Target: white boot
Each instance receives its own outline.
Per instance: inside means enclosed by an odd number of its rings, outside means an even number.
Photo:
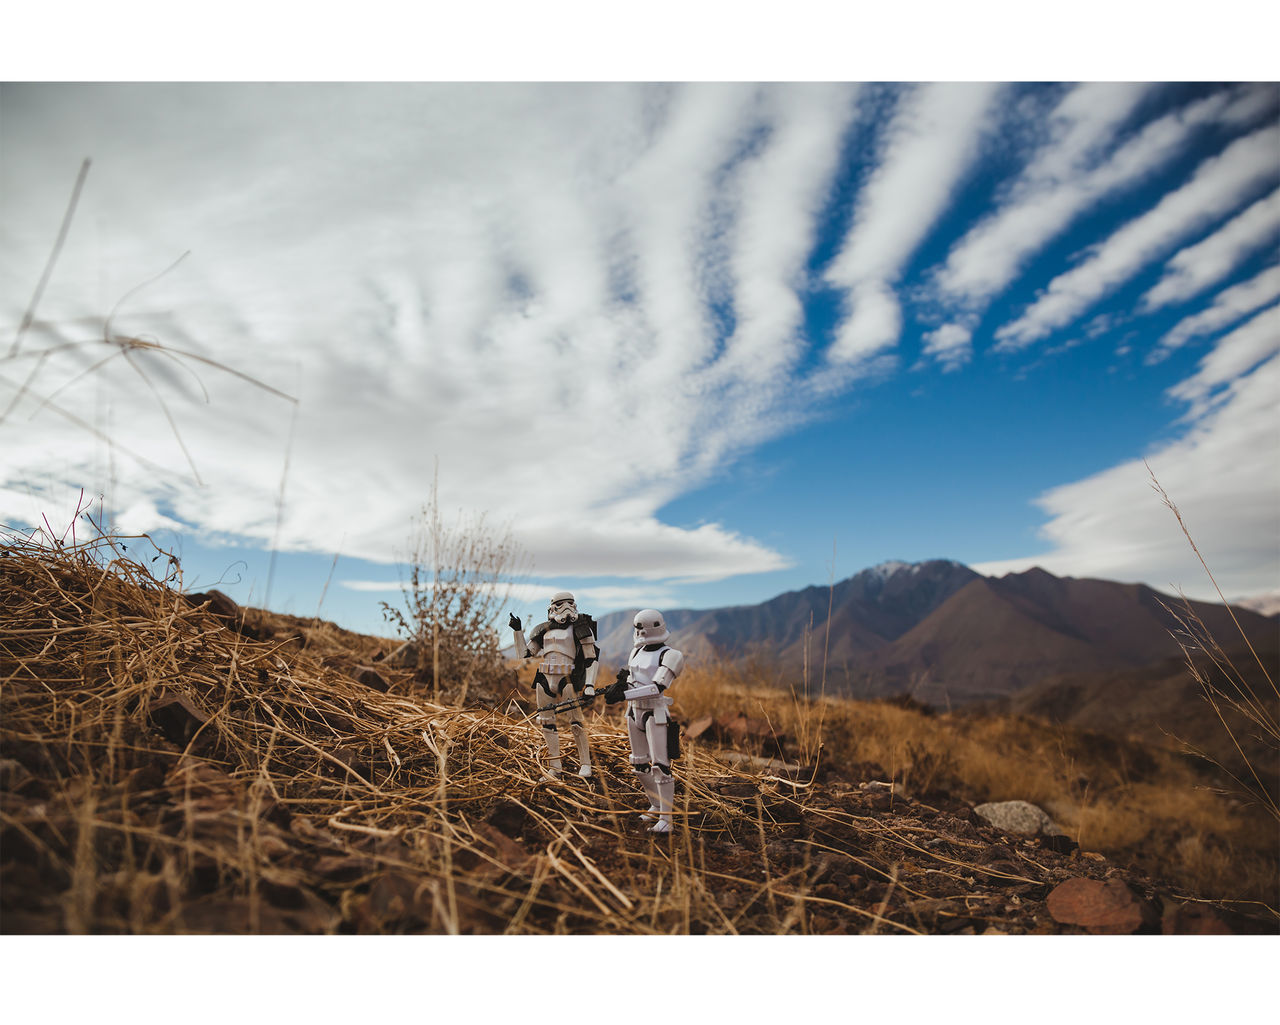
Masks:
[[[652,774],[656,777],[654,785],[657,797],[657,809],[650,809],[659,811],[659,819],[649,830],[655,833],[669,833],[672,829],[671,816],[674,800],[674,778],[655,766]]]
[[[562,768],[559,732],[554,724],[543,724],[543,733],[549,756],[549,771],[543,776],[544,781],[554,780],[559,776]]]
[[[586,729],[584,723],[572,722],[574,736],[577,744],[580,766],[578,773],[581,777],[586,778],[592,776],[592,770],[589,743]]]
[[[652,821],[655,813],[659,811],[659,803],[658,793],[651,769],[643,772],[635,770],[638,777],[650,801],[648,811],[640,816],[641,821]]]

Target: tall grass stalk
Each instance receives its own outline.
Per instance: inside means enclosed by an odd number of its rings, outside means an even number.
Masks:
[[[1171,512],[1259,669],[1270,693],[1260,695],[1227,654],[1184,594],[1179,609],[1160,603],[1175,618],[1182,630],[1171,631],[1182,652],[1188,669],[1242,761],[1248,779],[1242,779],[1217,759],[1208,758],[1231,778],[1245,797],[1258,804],[1280,823],[1280,804],[1277,800],[1277,781],[1264,778],[1242,747],[1238,733],[1224,710],[1230,709],[1243,719],[1255,736],[1280,758],[1280,688],[1254,647],[1220,588],[1191,534],[1179,510],[1148,465],[1151,485]],[[1218,684],[1193,655],[1197,651],[1203,652],[1229,685],[1229,690]]]

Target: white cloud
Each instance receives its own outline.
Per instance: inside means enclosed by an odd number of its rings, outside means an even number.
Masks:
[[[372,593],[402,593],[405,587],[405,583],[398,580],[344,580],[339,585],[349,590]]]
[[[934,359],[942,365],[944,372],[952,372],[958,370],[972,358],[972,332],[969,328],[956,324],[947,324],[925,335],[923,357]]]
[[[1193,338],[1210,334],[1280,299],[1280,265],[1274,265],[1256,276],[1220,292],[1208,308],[1181,321],[1161,338],[1158,347],[1146,358],[1149,364],[1158,363]]]
[[[76,169],[85,152],[95,159],[70,235],[19,358],[0,364],[0,410],[33,368],[35,390],[1,423],[0,518],[31,520],[86,484],[118,522],[294,551],[333,551],[373,561],[396,561],[439,459],[442,506],[486,511],[534,554],[539,580],[632,578],[582,592],[603,604],[668,604],[678,584],[783,568],[788,560],[767,544],[712,522],[692,529],[662,522],[662,508],[746,450],[815,414],[808,404],[891,368],[904,317],[896,290],[981,153],[998,88],[980,85],[907,88],[855,195],[851,228],[821,283],[806,280],[819,238],[824,252],[834,174],[866,94],[847,86],[436,85],[335,86],[5,86],[0,201],[0,323],[16,326],[46,258]],[[1106,152],[1146,91],[1142,86],[1075,89],[1059,108],[1058,151],[1038,155],[1014,206],[1047,182],[1044,204],[1086,175],[1091,196],[1136,180],[1182,146],[1192,117],[1256,117],[1258,89],[1228,103],[1216,95]],[[102,341],[103,319],[119,298],[189,250],[188,259],[121,305],[113,329],[237,367],[300,400],[294,405],[209,365],[139,350],[77,378],[112,349]],[[805,334],[806,289],[830,284],[849,313],[827,353]],[[949,371],[971,357],[971,323],[959,317],[925,337],[924,355]],[[1233,390],[1203,416],[1218,417],[1237,400]],[[35,400],[70,381],[53,408]],[[1045,237],[1049,222],[1025,227],[1028,239]],[[60,342],[84,343],[36,361]],[[204,484],[195,483],[179,435]]]
[[[905,93],[886,132],[878,165],[858,194],[853,222],[843,246],[825,273],[830,284],[849,289],[848,314],[828,352],[833,363],[862,363],[897,342],[901,327],[901,310],[892,285],[947,205],[978,152],[983,131],[989,122],[998,87],[978,84],[940,84],[917,87]]]
[[[1071,90],[1049,118],[1048,138],[1014,184],[1000,206],[968,232],[952,248],[935,281],[945,299],[979,309],[1014,280],[1031,258],[1094,204],[1160,170],[1186,147],[1196,129],[1215,121],[1231,120],[1232,103],[1229,94],[1216,94],[1154,120],[1111,152],[1116,132],[1132,114],[1151,87],[1137,84],[1087,83]],[[1236,105],[1254,95],[1247,91]]]
[[[571,586],[561,582],[537,582],[524,581],[492,585],[488,590],[508,597],[509,608],[497,616],[501,626],[505,628],[507,611],[523,616],[529,607],[545,609],[552,594],[565,589],[572,590],[580,610],[594,614],[594,610],[671,605],[675,604],[674,592],[662,587],[627,585]],[[363,593],[379,593],[398,596],[404,593],[405,584],[399,580],[348,580],[340,582],[343,588]]]
[[[1190,403],[1189,417],[1200,417],[1214,403],[1213,394],[1220,387],[1230,383],[1248,372],[1260,362],[1280,352],[1280,306],[1275,306],[1256,316],[1218,341],[1211,352],[1200,361],[1197,373],[1168,390],[1168,396]],[[1217,402],[1229,398],[1229,393],[1217,396]]]
[[[1280,438],[1275,431],[1275,397],[1280,391],[1280,356],[1276,356],[1274,321],[1250,337],[1256,343],[1269,331],[1272,345],[1252,348],[1244,336],[1218,344],[1223,355],[1189,382],[1172,390],[1179,398],[1198,398],[1211,379],[1228,384],[1218,403],[1193,407],[1194,422],[1183,437],[1148,454],[1147,462],[1176,506],[1227,599],[1273,591],[1280,576],[1280,550],[1274,542],[1280,531]],[[1143,582],[1168,592],[1179,587],[1192,597],[1217,601],[1216,593],[1172,515],[1152,489],[1144,461],[1134,459],[1079,481],[1051,489],[1035,502],[1051,518],[1040,532],[1050,547],[1040,555],[974,564],[976,571],[992,575],[1021,571],[1038,565],[1055,574]],[[1248,358],[1234,358],[1230,353],[1248,350]]]
[[[1154,208],[1123,226],[1091,251],[1084,263],[1052,279],[1047,290],[1015,321],[997,330],[998,351],[1020,350],[1070,322],[1109,291],[1118,287],[1172,245],[1237,207],[1255,189],[1275,174],[1275,154],[1280,146],[1280,129],[1270,126],[1233,142],[1220,154],[1203,162],[1189,182],[1165,196]]]
[[[742,374],[754,381],[764,381],[789,371],[803,344],[801,298],[797,292],[813,242],[812,226],[826,201],[838,163],[841,143],[855,112],[855,91],[827,85],[792,85],[765,93],[762,98],[772,138],[770,147],[757,159],[745,161],[732,197],[739,212],[729,268],[732,275],[736,326],[715,369],[722,378]]]
[[[1143,308],[1148,311],[1189,299],[1226,277],[1248,256],[1267,245],[1274,251],[1280,231],[1280,188],[1256,202],[1205,239],[1180,251],[1169,260],[1167,269],[1162,279],[1142,297]]]
[[[1048,136],[1021,175],[1007,191],[1005,203],[968,232],[952,248],[937,280],[942,292],[951,298],[984,299],[1007,285],[1028,255],[1041,247],[1075,215],[1087,201],[1091,191],[1080,179],[1151,87],[1132,83],[1087,83],[1072,88],[1045,119]]]
[[[0,429],[24,431],[24,446],[7,448],[0,517],[28,518],[31,504],[16,482],[35,482],[41,496],[91,480],[121,524],[175,527],[293,551],[327,551],[344,535],[344,555],[386,562],[398,557],[439,456],[442,506],[484,510],[512,528],[543,574],[627,573],[646,579],[710,580],[787,565],[769,546],[712,524],[685,530],[661,522],[656,511],[736,454],[809,415],[788,389],[785,369],[797,356],[804,271],[857,91],[845,86],[436,85],[327,86],[6,86],[0,229],[0,321],[15,325],[34,287],[83,152],[95,158],[69,237],[19,358],[1,366],[0,409],[34,366],[36,398],[74,379],[57,403],[116,441],[115,449],[27,396]],[[121,357],[79,380],[75,376],[111,349],[102,343],[102,319],[118,299],[189,249],[190,258],[122,305],[112,329],[234,366],[300,399],[295,426],[292,405],[211,366],[187,361],[187,370],[155,351],[132,356],[168,405],[177,435],[147,382]],[[739,326],[721,349],[707,312],[713,296],[733,305]],[[32,357],[66,339],[85,344],[38,362]]]

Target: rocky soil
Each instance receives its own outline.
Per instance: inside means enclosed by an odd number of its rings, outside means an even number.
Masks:
[[[646,833],[617,710],[591,716],[596,775],[542,781],[544,750],[528,706],[505,693],[472,691],[464,703],[431,702],[415,691],[413,669],[390,665],[377,639],[351,640],[332,630],[252,616],[214,599],[186,600],[134,563],[89,553],[6,548],[0,571],[0,932],[45,933],[899,934],[1277,933],[1274,913],[1204,902],[1082,850],[1034,812],[996,827],[979,810],[942,794],[903,794],[877,765],[799,766],[784,744],[768,758],[743,749],[750,723],[700,723],[676,764],[678,829],[666,838]]]

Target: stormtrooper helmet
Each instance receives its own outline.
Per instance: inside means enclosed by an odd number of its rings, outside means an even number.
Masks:
[[[567,591],[563,591],[553,594],[548,611],[548,618],[555,623],[562,624],[572,622],[576,620],[578,614],[573,594]]]
[[[646,609],[637,613],[634,620],[634,644],[639,645],[645,645],[665,642],[670,637],[662,613],[652,609]]]

